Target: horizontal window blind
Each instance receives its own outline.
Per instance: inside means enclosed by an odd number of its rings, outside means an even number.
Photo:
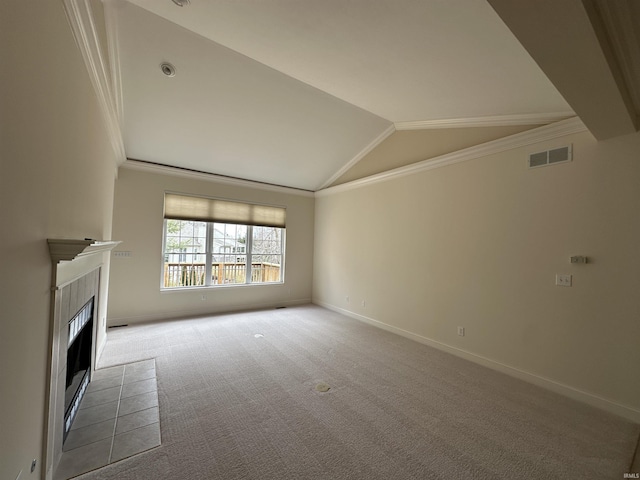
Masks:
[[[281,207],[251,204],[247,203],[175,194],[171,193],[165,193],[165,205],[164,218],[169,219],[203,221],[284,228],[286,223],[286,209]]]

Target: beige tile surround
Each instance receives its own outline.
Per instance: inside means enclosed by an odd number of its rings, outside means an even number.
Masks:
[[[102,369],[95,371],[70,432],[64,444],[62,457],[54,475],[54,480],[65,480],[156,447],[161,444],[155,359]]]
[[[56,286],[54,292],[54,308],[52,314],[52,351],[49,393],[50,397],[48,406],[47,433],[46,478],[50,480],[52,474],[62,455],[62,446],[64,423],[64,410],[68,333],[68,321],[94,296],[94,302],[93,343],[91,365],[95,365],[96,331],[98,305],[100,304],[100,286],[101,268],[97,267],[80,276],[68,283]]]

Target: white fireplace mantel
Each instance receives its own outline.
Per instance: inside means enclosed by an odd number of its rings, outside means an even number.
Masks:
[[[101,241],[90,239],[79,240],[73,239],[47,239],[51,258],[55,265],[63,261],[71,261],[79,257],[109,251],[116,247],[122,241]]]

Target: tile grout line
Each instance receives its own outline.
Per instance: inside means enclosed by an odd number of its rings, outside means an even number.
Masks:
[[[127,366],[130,366],[134,364],[124,364],[122,373],[120,375],[120,389],[118,396],[113,429],[110,440],[110,447],[107,462],[105,463],[100,462],[100,465],[96,466],[97,469],[102,468],[113,462],[113,451],[120,413],[121,407],[122,395],[124,388],[127,372]],[[159,404],[155,407],[149,407],[142,410],[141,411],[147,410],[153,408],[158,408],[158,420],[149,424],[140,426],[128,431],[134,431],[138,429],[157,424],[159,429],[160,420],[159,417]],[[154,377],[147,379],[137,380],[135,383],[147,380],[154,380],[156,389],[155,392],[157,403],[157,372],[155,372],[155,359],[154,362]],[[95,440],[84,445],[80,445],[73,449],[66,452],[63,451],[63,455],[68,454],[74,450],[99,442],[101,440]],[[89,428],[96,424],[90,424],[82,428]],[[74,475],[80,475],[87,472],[79,472]],[[96,407],[103,404],[98,404],[93,406]],[[117,388],[117,384],[113,387],[108,388]],[[155,446],[157,447],[162,443],[160,438],[160,444]],[[133,453],[135,454],[143,452],[142,451]],[[137,412],[132,412],[132,414],[139,413]],[[105,389],[95,391],[99,392]],[[144,392],[147,393],[155,393],[153,392]],[[104,440],[108,440],[107,436]]]
[[[118,398],[118,404],[117,404],[115,420],[113,430],[109,455],[107,465],[111,463],[112,456],[118,422],[119,413],[124,385],[125,375],[127,367],[125,364],[124,366],[121,379],[120,392]]]

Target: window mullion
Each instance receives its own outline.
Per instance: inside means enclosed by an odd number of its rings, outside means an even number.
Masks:
[[[212,263],[213,241],[213,223],[207,222],[206,238],[205,261],[205,286],[210,286],[212,277]]]
[[[249,225],[247,228],[246,249],[246,274],[245,283],[247,284],[251,283],[252,273],[252,263],[251,259],[252,257],[253,235],[253,226]]]

